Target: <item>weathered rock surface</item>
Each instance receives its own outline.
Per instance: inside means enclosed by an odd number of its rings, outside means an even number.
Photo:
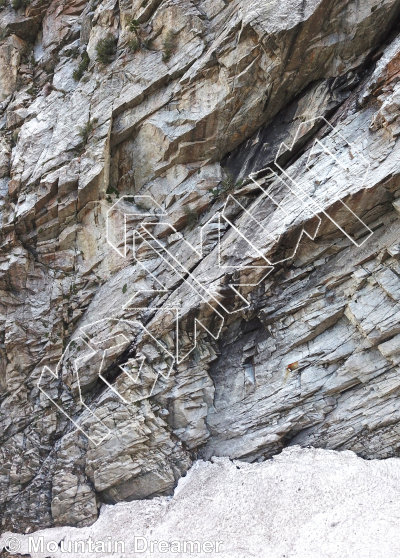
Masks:
[[[159,0],[124,2],[35,2],[24,8],[5,7],[0,13],[4,33],[0,46],[1,141],[0,170],[1,253],[0,258],[0,509],[4,530],[61,525],[87,526],[96,520],[101,502],[112,503],[169,494],[197,457],[225,456],[250,461],[267,459],[291,443],[352,450],[367,459],[397,456],[400,446],[399,357],[400,281],[399,82],[400,70],[400,1],[288,0],[284,2]],[[136,253],[124,250],[124,212],[129,215],[126,228],[130,247],[133,228],[141,232]],[[112,36],[107,53],[98,61],[98,45]],[[178,362],[168,374],[174,349],[179,341]],[[141,225],[150,211],[153,225]],[[179,312],[179,331],[176,335],[175,311]]]
[[[340,452],[317,449],[302,449],[298,448],[286,448],[281,455],[263,463],[249,464],[218,457],[213,463],[197,461],[185,479],[181,479],[172,498],[156,498],[150,501],[138,501],[102,507],[100,517],[94,525],[84,528],[58,527],[16,536],[21,544],[20,555],[40,558],[45,554],[51,558],[62,558],[68,551],[78,558],[122,556],[160,557],[166,555],[205,557],[211,555],[227,558],[254,556],[265,558],[320,558],[349,558],[353,556],[369,558],[391,558],[398,555],[400,548],[398,537],[399,517],[399,486],[400,464],[399,459],[365,461],[348,451]],[[12,534],[4,533],[0,540],[0,549]],[[142,550],[147,541],[148,552],[135,552],[135,545]],[[189,546],[183,546],[190,541],[198,541],[199,545]],[[92,545],[96,552],[89,552],[89,537]],[[115,545],[116,541],[124,541],[124,552],[121,545]],[[111,552],[107,551],[107,543],[111,543]],[[217,542],[219,551],[215,552]]]

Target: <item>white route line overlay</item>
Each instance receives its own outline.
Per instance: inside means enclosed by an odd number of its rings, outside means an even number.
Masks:
[[[99,344],[90,340],[89,336],[84,331],[92,326],[102,322],[111,320],[121,323],[137,326],[145,331],[160,348],[170,357],[172,362],[166,374],[161,371],[157,371],[155,380],[148,395],[133,400],[128,402],[105,378],[102,373],[106,353],[108,349],[104,349],[99,370],[99,376],[114,393],[126,404],[130,404],[151,397],[158,379],[161,374],[165,379],[169,377],[173,369],[175,362],[175,356],[150,333],[142,323],[136,320],[127,320],[116,318],[105,318],[82,327],[80,330],[86,339],[80,336],[74,337],[68,344],[56,367],[55,373],[48,366],[44,366],[38,381],[37,386],[44,396],[52,402],[95,446],[99,445],[113,433],[100,418],[85,403],[82,396],[79,374],[79,363],[85,361],[94,355],[99,350],[91,346]],[[106,433],[99,441],[88,434],[78,422],[74,421],[72,417],[46,392],[42,385],[44,382],[44,375],[50,375],[50,378],[57,380],[60,378],[60,367],[67,352],[72,343],[77,343],[78,341],[84,343],[90,352],[80,357],[72,359],[78,387],[79,399],[82,405],[104,429]],[[146,357],[140,357],[136,360],[140,362],[138,375],[134,378],[123,366],[120,366],[121,370],[130,378],[132,382],[137,383]],[[119,337],[124,337],[127,343],[129,340],[122,332],[101,341],[104,342]],[[125,343],[121,342],[111,346],[114,348]]]
[[[104,318],[79,329],[88,341],[81,337],[76,337],[71,340],[56,366],[56,371],[52,372],[48,366],[44,366],[37,385],[43,394],[97,447],[113,433],[96,414],[85,404],[82,396],[79,378],[79,362],[85,360],[94,354],[98,349],[91,346],[89,339],[84,330],[105,320],[116,320],[140,326],[162,349],[173,360],[167,374],[157,371],[155,380],[148,394],[136,400],[141,400],[150,398],[160,375],[167,379],[170,375],[174,365],[182,363],[197,346],[197,327],[201,326],[214,340],[218,339],[225,322],[224,316],[209,303],[210,298],[227,314],[232,314],[249,307],[250,303],[235,287],[250,287],[257,286],[274,270],[275,266],[293,258],[296,254],[303,236],[315,240],[321,225],[321,213],[356,246],[360,247],[372,236],[373,232],[343,201],[339,199],[342,204],[368,232],[365,238],[359,243],[350,236],[286,171],[279,165],[278,160],[283,151],[292,151],[301,133],[301,129],[320,120],[330,127],[333,136],[337,135],[343,144],[349,148],[351,154],[356,153],[359,159],[365,163],[366,168],[361,186],[363,187],[371,165],[354,144],[349,143],[338,130],[327,121],[325,117],[321,116],[303,122],[299,127],[290,148],[283,142],[278,150],[274,163],[281,173],[280,176],[269,166],[249,175],[249,179],[262,191],[261,197],[269,198],[288,218],[294,217],[271,195],[270,188],[265,190],[256,177],[260,172],[268,172],[295,196],[300,202],[299,212],[306,210],[311,211],[318,223],[313,234],[302,228],[292,253],[286,258],[273,262],[234,224],[226,214],[228,203],[233,202],[238,205],[246,216],[265,232],[266,237],[280,239],[281,232],[276,236],[266,230],[263,224],[258,220],[237,200],[233,194],[229,194],[222,209],[209,219],[200,229],[200,237],[199,248],[193,247],[171,223],[159,221],[159,217],[168,215],[151,195],[124,195],[107,211],[106,241],[123,258],[127,258],[128,251],[127,236],[128,238],[127,221],[129,217],[146,218],[156,218],[156,221],[142,221],[139,226],[140,230],[133,230],[133,255],[135,262],[146,271],[160,288],[156,289],[140,289],[123,305],[122,309],[130,308],[135,309],[131,304],[141,292],[166,293],[170,292],[136,257],[135,238],[139,238],[163,260],[212,310],[220,318],[220,327],[215,335],[195,317],[194,322],[194,347],[183,356],[179,358],[179,309],[166,306],[165,310],[176,312],[175,321],[176,346],[174,355],[151,334],[149,330],[139,321],[123,320],[116,317]],[[218,221],[218,268],[223,269],[243,270],[248,269],[265,269],[266,273],[255,283],[230,284],[229,286],[244,303],[244,307],[230,311],[204,285],[200,283],[187,267],[150,232],[149,227],[156,225],[168,226],[199,258],[203,258],[203,232],[212,221]],[[105,429],[106,433],[99,441],[89,436],[78,422],[74,421],[42,387],[43,375],[48,373],[55,379],[59,378],[60,366],[72,342],[81,339],[92,352],[88,355],[74,359],[74,370],[77,380],[80,401],[83,406]],[[231,227],[254,251],[254,259],[260,259],[266,264],[261,266],[249,265],[230,266],[221,264],[221,255],[222,221]],[[350,170],[317,138],[310,150],[306,164],[307,170],[316,178],[311,160],[318,148],[331,157],[344,173]],[[115,211],[123,215],[123,250],[110,238],[113,231],[111,215]],[[154,208],[154,212],[138,212],[126,213],[117,206],[127,198],[131,200],[148,203]],[[134,383],[138,383],[146,357],[131,359],[139,363],[138,372],[135,378],[122,364],[120,368]],[[103,367],[107,349],[103,353],[99,372],[99,376],[106,384],[125,404],[130,404],[103,376]],[[156,250],[145,237],[150,237],[160,250]],[[144,311],[151,307],[139,307]],[[161,252],[166,252],[166,258]]]

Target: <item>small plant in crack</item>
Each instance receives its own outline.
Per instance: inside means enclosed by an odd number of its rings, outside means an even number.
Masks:
[[[74,70],[72,76],[75,81],[79,81],[82,77],[84,73],[88,68],[90,61],[89,55],[88,55],[86,51],[84,51],[82,55],[81,60],[78,66],[78,68]]]
[[[184,209],[187,220],[187,225],[191,230],[199,221],[199,215],[196,209],[189,208],[191,207],[189,206],[185,206]]]
[[[71,58],[74,59],[78,58],[79,54],[79,48],[77,47],[73,47],[75,48],[71,49],[70,54]]]
[[[140,48],[141,45],[140,40],[135,37],[129,41],[127,45],[130,51],[133,53],[137,52]]]
[[[138,21],[134,19],[131,19],[128,25],[128,28],[130,32],[135,34],[135,37],[129,41],[127,45],[130,50],[134,53],[138,51],[139,49],[143,48],[151,51],[151,47],[153,39],[149,37],[143,40],[141,38],[141,31],[142,27]]]
[[[12,8],[15,10],[17,10],[21,8],[25,8],[30,4],[30,0],[12,0],[11,3]]]
[[[15,147],[18,141],[19,131],[20,133],[20,128],[18,129],[13,131],[11,139],[11,143],[12,147]]]
[[[118,198],[120,197],[120,193],[118,189],[111,187],[113,186],[108,186],[107,191],[106,189],[107,198],[106,198],[108,203],[113,203],[111,196],[114,195]]]
[[[242,180],[238,181],[235,181],[233,174],[226,170],[225,175],[225,176],[222,181],[221,185],[223,192],[228,193],[229,193],[238,189],[242,186],[243,181]]]
[[[89,138],[93,132],[98,121],[98,120],[99,119],[95,118],[91,120],[89,119],[87,122],[83,127],[79,127],[79,135],[81,138],[81,143],[84,149],[87,143]]]
[[[141,26],[139,22],[135,19],[131,19],[129,22],[128,28],[130,32],[134,33],[137,37],[139,37],[139,33]]]
[[[235,181],[233,174],[228,171],[225,171],[225,175],[224,177],[217,187],[213,189],[211,187],[208,191],[213,200],[224,199],[230,194],[238,189],[242,186],[243,182],[242,180],[238,181]]]
[[[169,60],[172,54],[176,47],[176,35],[175,31],[171,30],[169,30],[163,42],[163,61],[166,62]]]
[[[148,37],[142,41],[141,45],[144,49],[151,50],[152,50],[153,38]]]
[[[115,38],[111,33],[104,38],[99,40],[96,46],[97,60],[104,65],[110,63],[111,59],[115,54],[116,50],[116,42]]]

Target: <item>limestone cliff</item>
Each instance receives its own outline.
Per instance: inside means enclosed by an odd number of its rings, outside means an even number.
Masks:
[[[400,36],[400,0],[158,0],[106,1],[14,0],[1,4],[0,83],[1,118],[0,195],[0,425],[0,510],[4,531],[60,525],[86,526],[96,521],[99,505],[169,494],[197,457],[223,456],[261,462],[291,444],[350,450],[367,459],[397,456],[400,446],[400,238]]]

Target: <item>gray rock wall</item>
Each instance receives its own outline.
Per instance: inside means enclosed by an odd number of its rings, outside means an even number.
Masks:
[[[0,508],[4,530],[61,525],[87,526],[97,519],[99,505],[169,494],[197,457],[225,456],[250,461],[267,459],[291,443],[352,450],[369,459],[397,456],[399,414],[398,391],[399,281],[399,100],[400,44],[397,38],[400,2],[394,0],[278,2],[172,0],[140,2],[34,2],[25,7],[5,6],[0,12],[2,35],[0,47],[1,147],[0,364]]]

